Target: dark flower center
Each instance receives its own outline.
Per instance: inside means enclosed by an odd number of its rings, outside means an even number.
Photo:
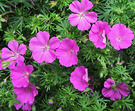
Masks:
[[[29,86],[27,87],[27,91],[32,91],[33,88]]]

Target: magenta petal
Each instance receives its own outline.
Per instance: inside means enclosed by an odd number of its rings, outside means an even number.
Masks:
[[[37,38],[35,37],[34,37],[30,39],[29,49],[32,51],[38,51],[43,49],[44,45],[43,43],[39,42]]]
[[[76,67],[74,71],[71,73],[71,77],[74,77],[75,75],[75,78],[82,78],[85,73],[85,67],[83,66],[79,66],[81,67]]]
[[[18,111],[23,105],[18,103],[18,105],[15,100],[14,106],[15,106]]]
[[[78,63],[78,59],[76,55],[73,55],[69,56],[69,55],[65,53],[66,54],[63,54],[59,60],[60,64],[63,66],[69,67],[73,65],[76,65]],[[64,57],[63,58],[63,56],[64,56]],[[66,59],[65,60],[65,58],[66,58]]]
[[[40,41],[42,44],[47,45],[48,43],[48,42],[50,36],[48,32],[44,31],[42,31],[44,32],[40,31],[37,33],[37,37],[38,41]]]
[[[104,83],[104,87],[107,88],[111,88],[114,82],[111,78],[108,78]]]
[[[81,10],[80,2],[78,1],[73,1],[69,6],[69,8],[72,12],[79,13]]]
[[[102,91],[103,96],[106,97],[111,97],[113,93],[113,89],[111,88],[103,88]]]
[[[101,50],[102,49],[106,47],[106,43],[103,43],[103,38],[99,37],[98,41],[93,44],[98,48],[98,46]],[[106,40],[106,38],[104,39]],[[105,42],[106,42],[107,41],[105,41]]]
[[[88,30],[89,29],[91,25],[90,24],[86,19],[85,17],[81,17],[78,25],[78,29],[82,31],[84,30]]]
[[[53,50],[47,50],[49,51],[45,51],[43,54],[44,61],[48,63],[52,63],[56,58],[55,53]]]
[[[112,41],[111,40],[111,44],[114,48],[115,49],[120,50],[121,48],[117,42],[115,41],[116,42]]]
[[[89,12],[84,15],[84,16],[89,23],[93,23],[97,21],[97,13],[93,12]]]
[[[50,49],[55,50],[57,47],[58,49],[58,47],[60,44],[60,42],[58,38],[56,37],[52,37],[49,42],[49,45]]]
[[[56,51],[58,54],[59,57],[60,55],[61,50],[67,52],[74,47],[74,44],[76,45],[78,45],[74,43],[76,43],[75,41],[68,38],[64,38],[66,39],[62,39],[60,43],[60,45]]]
[[[94,33],[90,30],[89,35],[89,40],[93,42],[97,42],[99,38],[99,35]]]
[[[11,61],[8,67],[11,69],[15,67],[16,63],[16,61],[12,61],[12,63]]]
[[[79,79],[73,79],[73,78],[70,78],[70,81],[73,85],[75,89],[80,90],[80,91],[84,91],[86,89],[86,87],[88,87],[89,86],[88,83],[85,83],[82,80]],[[73,81],[74,81],[74,82]],[[73,83],[72,82],[73,82]]]
[[[23,93],[25,91],[23,87],[21,88],[14,87],[13,90],[15,94],[16,92],[16,95]]]
[[[26,67],[26,71],[29,72],[29,75],[34,69],[32,65],[27,65]]]
[[[110,99],[111,100],[115,101],[116,100],[121,99],[121,96],[118,90],[115,90],[111,96]]]
[[[123,82],[119,83],[117,83],[116,87],[117,86],[120,93],[124,96],[128,96],[128,95],[130,92],[127,88],[126,84]]]
[[[17,62],[24,61],[25,60],[23,56],[20,55],[20,57],[19,55],[17,59],[16,57],[16,62],[19,63]]]
[[[33,51],[32,54],[33,59],[39,63],[42,63],[44,60],[43,56],[42,58],[44,52],[39,50],[40,51]]]
[[[18,52],[18,44],[19,46],[18,41],[14,40],[15,41],[9,41],[8,46],[13,52]]]
[[[82,0],[81,3],[81,11],[84,12],[85,12],[93,7],[93,5],[91,1],[87,0]]]
[[[26,111],[29,110],[27,111],[31,111],[31,105],[29,103],[25,103],[27,104],[23,105],[22,109]]]
[[[48,63],[52,63],[56,58],[55,54],[53,50],[49,50],[47,51],[43,51],[45,52],[40,51],[36,52],[35,51],[32,53],[33,59],[37,61],[38,63],[42,63],[44,61]]]
[[[1,57],[2,59],[6,59],[12,56],[14,56],[14,53],[7,48],[3,48],[1,51]]]
[[[27,49],[26,46],[27,45],[21,44],[18,49],[18,53],[24,55],[25,54]]]
[[[74,26],[78,25],[80,20],[80,15],[76,14],[70,14],[68,20],[69,20],[71,25]]]
[[[121,49],[130,47],[132,45],[132,41],[129,41],[127,37],[127,40],[122,40],[119,44],[119,45]]]

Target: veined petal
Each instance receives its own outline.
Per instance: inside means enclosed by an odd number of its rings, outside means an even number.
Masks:
[[[44,60],[43,56],[42,58],[43,54],[43,51],[33,51],[32,54],[33,59],[39,63],[42,63]]]
[[[63,66],[69,67],[73,65],[76,65],[78,63],[78,59],[76,55],[70,55],[72,56],[66,55],[65,56],[65,57],[60,56],[62,57],[59,59],[60,64]],[[63,53],[63,55],[64,55],[64,54]],[[65,58],[66,58],[66,59],[65,60]]]
[[[18,53],[24,55],[25,54],[27,49],[26,46],[27,45],[21,44],[18,49]]]
[[[118,90],[115,90],[111,96],[110,99],[111,100],[115,101],[116,100],[121,99],[121,96]]]
[[[91,1],[87,0],[82,0],[81,3],[81,11],[84,12],[85,12],[93,7],[93,5]]]
[[[129,96],[127,95],[131,92],[127,89],[127,85],[123,82],[119,83],[117,83],[116,87],[118,87],[119,92],[124,96]]]
[[[14,53],[7,48],[3,48],[1,51],[1,57],[2,59],[6,59],[12,56],[14,56]]]
[[[99,37],[97,42],[94,42],[94,45],[98,48],[102,49],[106,47],[106,40],[105,43],[103,42],[104,38],[100,37]],[[105,37],[105,39],[106,39],[106,38]]]
[[[48,63],[52,63],[56,58],[55,52],[52,50],[47,50],[49,51],[45,51],[43,54],[44,61]]]
[[[106,97],[111,97],[113,93],[114,92],[112,88],[103,88],[102,91],[103,96]]]
[[[37,37],[38,41],[40,41],[42,44],[47,45],[48,43],[48,42],[50,36],[48,32],[44,31],[42,31],[44,32],[40,31],[37,33]]]
[[[93,12],[89,12],[84,15],[84,16],[89,23],[95,23],[97,20],[97,13]]]
[[[114,82],[111,78],[108,78],[104,83],[104,87],[107,88],[111,88]]]
[[[55,50],[57,47],[58,49],[58,47],[60,44],[60,42],[58,38],[56,37],[52,37],[49,42],[49,45],[50,49]]]
[[[77,13],[79,13],[81,10],[80,2],[78,1],[73,1],[69,6],[69,8],[72,12]]]
[[[18,52],[18,45],[19,47],[18,41],[14,40],[15,41],[9,41],[8,46],[13,52]]]
[[[78,25],[78,29],[82,31],[84,30],[88,30],[91,26],[89,22],[84,18],[86,17],[81,17]]]
[[[70,14],[68,20],[69,20],[71,25],[74,26],[78,25],[80,20],[80,15],[78,14]]]
[[[29,49],[32,51],[38,51],[43,49],[44,48],[44,44],[39,41],[38,40],[36,37],[34,37],[30,39]]]
[[[97,42],[99,38],[99,35],[94,33],[90,30],[89,35],[89,40],[93,42]]]

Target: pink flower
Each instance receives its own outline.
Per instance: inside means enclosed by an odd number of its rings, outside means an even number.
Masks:
[[[102,89],[102,93],[104,97],[109,97],[111,98],[109,99],[114,101],[118,99],[121,99],[121,95],[125,96],[129,96],[128,95],[130,92],[127,88],[126,84],[124,82],[118,83],[117,84],[115,87],[115,81],[110,78],[108,78],[104,83],[104,87],[106,87]]]
[[[31,104],[27,103],[23,104],[17,104],[15,100],[14,107],[15,105],[17,111],[18,110],[22,107],[23,111],[28,111],[26,110],[31,111]]]
[[[27,45],[21,44],[19,47],[18,41],[14,40],[15,41],[9,41],[8,46],[11,50],[10,50],[7,48],[3,48],[1,51],[1,57],[2,59],[6,59],[6,61],[10,61],[10,64],[7,66],[12,69],[14,67],[16,66],[14,65],[20,61],[20,60],[23,61],[24,61],[24,57],[20,55],[24,55],[25,54],[27,49],[26,46]]]
[[[12,84],[13,82],[14,87],[27,87],[29,83],[29,79],[30,75],[33,70],[33,66],[31,65],[29,65],[25,66],[24,62],[20,61],[17,65],[17,66],[12,69],[11,70],[10,74],[12,79]]]
[[[83,91],[87,88],[85,87],[88,87],[88,69],[83,66],[79,66],[81,67],[76,67],[75,69],[71,74],[70,81],[73,85],[75,89],[77,89],[81,91]]]
[[[78,45],[77,45],[75,40],[72,40],[68,38],[63,39],[61,40],[60,45],[56,51],[56,55],[59,60],[60,64],[63,66],[69,67],[73,65],[76,65],[78,63],[78,59],[76,55],[79,50],[79,49]]]
[[[22,104],[26,103],[33,104],[34,100],[34,98],[37,94],[38,96],[38,92],[35,86],[31,83],[28,83],[30,84],[26,87],[19,87],[21,88],[15,87],[14,86],[13,91],[16,93],[17,97],[16,99],[22,103]]]
[[[38,63],[42,63],[44,61],[48,63],[52,63],[56,58],[56,56],[54,51],[57,47],[58,49],[59,44],[60,44],[59,40],[55,37],[52,37],[49,41],[49,38],[50,36],[48,32],[44,31],[43,32],[41,31],[37,33],[37,37],[34,37],[30,39],[29,49],[34,52],[32,52],[33,59],[37,61]]]
[[[110,24],[109,26],[107,22],[98,21],[94,24],[93,24],[91,29],[89,33],[89,40],[93,42],[96,47],[98,48],[98,47],[102,49],[106,47],[106,39],[105,34],[108,34],[111,30]]]
[[[130,46],[131,46],[133,38],[134,38],[133,32],[128,28],[125,28],[127,27],[123,24],[115,24],[117,25],[113,25],[113,26],[110,33],[107,35],[108,39],[110,39],[111,44],[114,48],[118,50],[123,49],[125,49],[129,47]]]
[[[78,14],[70,14],[68,20],[69,20],[71,25],[74,26],[76,26],[77,25],[79,30],[84,31],[82,30],[87,30],[91,27],[90,23],[93,23],[97,21],[97,13],[93,12],[87,12],[87,10],[91,9],[93,6],[92,2],[88,0],[82,0],[81,3],[78,1],[74,1],[70,4],[69,9],[73,12]]]

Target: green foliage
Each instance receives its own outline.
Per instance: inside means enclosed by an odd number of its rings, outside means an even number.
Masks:
[[[122,99],[114,102],[111,106],[116,110],[122,110],[120,109],[124,110],[128,109],[132,111],[132,108],[131,108],[133,105],[133,101],[134,100],[130,99],[130,96],[126,97],[128,98],[122,97]]]
[[[32,107],[32,111],[86,111],[125,111],[128,109],[134,111],[135,109],[135,55],[135,37],[133,40],[132,44],[128,49],[116,50],[112,47],[109,40],[107,38],[107,44],[106,48],[102,49],[95,47],[94,43],[89,40],[89,33],[90,29],[86,31],[82,31],[78,30],[77,26],[71,26],[71,25],[68,19],[69,15],[74,12],[70,12],[69,6],[74,0],[1,0],[0,3],[0,50],[4,47],[8,47],[7,45],[9,41],[16,40],[21,44],[25,44],[28,50],[24,56],[25,60],[25,64],[29,65],[29,64],[33,65],[34,69],[30,76],[29,81],[35,85],[38,90],[38,94],[35,98],[34,103]],[[49,31],[50,37],[57,37],[60,41],[65,38],[74,39],[79,46],[79,50],[77,54],[78,60],[78,64],[70,67],[65,67],[60,65],[58,58],[52,63],[44,63],[46,62],[38,63],[32,59],[32,51],[29,50],[29,41],[32,37],[36,37],[36,34],[40,31]],[[93,4],[93,8],[88,12],[95,11],[98,15],[98,20],[105,22],[112,26],[115,24],[124,24],[133,31],[135,36],[135,0],[91,0]],[[10,76],[10,69],[7,68],[6,70],[0,70],[0,111],[15,111],[14,103],[16,100],[16,96],[13,91],[13,87]],[[104,82],[109,78],[115,79],[115,84],[122,82],[126,82],[127,88],[131,91],[128,97],[121,96],[121,99],[112,102],[109,98],[102,97],[102,90],[104,86]],[[74,69],[80,66],[85,66],[88,70],[88,76],[94,76],[94,82],[89,82],[89,85],[94,85],[94,90],[88,88],[84,91],[78,91],[70,82],[70,76]],[[52,105],[49,104],[49,100],[53,101]],[[8,62],[4,62],[4,66],[8,64]],[[92,91],[92,95],[90,92],[88,91]]]

